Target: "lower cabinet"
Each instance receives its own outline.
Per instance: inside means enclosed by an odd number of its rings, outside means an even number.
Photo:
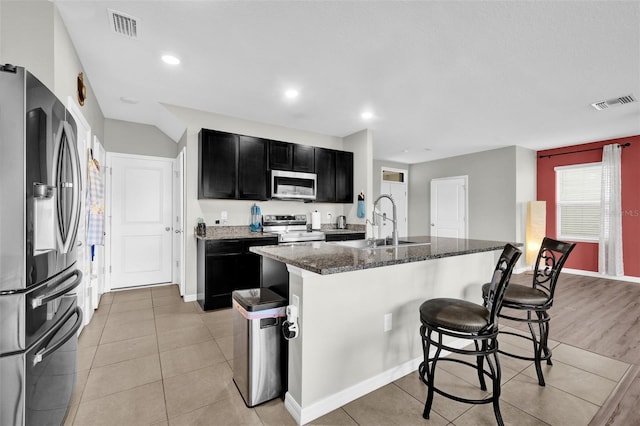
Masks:
[[[365,232],[355,232],[351,233],[347,232],[342,232],[338,233],[325,233],[325,241],[337,241],[358,240],[365,239]]]
[[[203,310],[210,310],[231,307],[231,293],[235,290],[261,287],[262,281],[262,257],[249,251],[250,246],[271,245],[277,245],[277,238],[256,238],[225,240],[198,240],[197,253],[197,300]]]

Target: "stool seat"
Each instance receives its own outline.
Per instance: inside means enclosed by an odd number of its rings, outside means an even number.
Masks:
[[[507,289],[505,295],[503,302],[505,306],[509,304],[528,305],[544,305],[549,299],[548,294],[539,289],[512,283]],[[489,289],[490,283],[487,283],[482,286],[483,297],[486,298]]]
[[[419,308],[421,321],[434,326],[446,328],[455,331],[474,333],[479,332],[487,327],[490,321],[490,313],[488,309],[481,305],[463,300],[447,298],[439,298],[425,301]]]

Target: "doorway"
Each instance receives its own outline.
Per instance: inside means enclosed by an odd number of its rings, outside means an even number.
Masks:
[[[408,198],[407,194],[408,176],[408,171],[406,170],[383,167],[381,170],[381,190],[380,194],[390,194],[396,203],[397,217],[397,225],[398,237],[406,237],[408,233],[408,223],[407,214]],[[393,222],[389,221],[379,220],[379,236],[383,238],[392,236]],[[386,213],[387,217],[392,218],[392,206],[390,202],[381,199],[379,206],[380,213]]]
[[[431,180],[431,224],[431,237],[467,238],[468,232],[468,176],[458,176],[456,177],[441,178]]]
[[[110,220],[109,246],[107,252],[109,258],[108,289],[116,289],[172,282],[172,208],[173,204],[172,191],[172,170],[174,160],[169,158],[112,153],[107,153],[107,163],[110,173],[110,189],[107,193],[107,213]]]

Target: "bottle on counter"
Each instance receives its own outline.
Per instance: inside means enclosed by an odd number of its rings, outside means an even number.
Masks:
[[[260,207],[255,204],[255,202],[251,208],[251,215],[249,227],[251,232],[258,232],[260,231],[262,227],[261,223],[262,219],[261,211]]]

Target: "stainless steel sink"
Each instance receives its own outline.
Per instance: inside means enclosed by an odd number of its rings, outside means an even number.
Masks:
[[[340,241],[330,242],[327,244],[332,244],[340,246],[353,248],[360,249],[375,249],[380,248],[401,247],[423,245],[427,245],[431,244],[427,242],[426,243],[412,242],[411,241],[399,240],[397,245],[393,245],[391,239],[378,239],[374,240],[370,239],[366,239],[362,240],[356,240]]]

